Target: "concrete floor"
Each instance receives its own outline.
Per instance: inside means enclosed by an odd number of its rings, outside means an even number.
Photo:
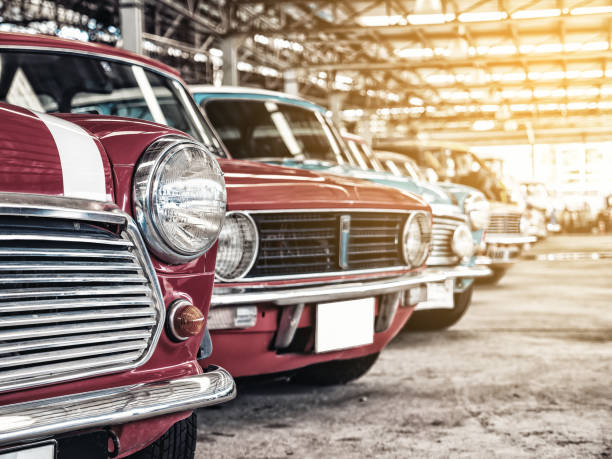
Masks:
[[[468,314],[452,329],[435,333],[401,333],[382,354],[374,368],[364,377],[343,387],[313,388],[277,382],[242,385],[236,400],[224,406],[200,410],[197,457],[465,457],[612,458],[612,259],[593,261],[523,261],[513,267],[497,287],[478,287]],[[533,253],[591,251],[612,248],[612,236],[557,236],[535,246]]]

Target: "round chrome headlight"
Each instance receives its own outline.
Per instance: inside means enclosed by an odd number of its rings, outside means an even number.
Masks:
[[[520,225],[519,229],[521,234],[527,234],[532,226],[535,226],[535,224],[531,218],[530,218],[526,215],[522,215],[520,219]]]
[[[216,160],[205,146],[187,138],[176,136],[167,136],[154,141],[144,152],[135,170],[133,196],[135,217],[141,231],[151,251],[162,260],[174,264],[184,263],[203,255],[216,241],[225,217],[226,201],[226,192],[223,174]]]
[[[402,251],[404,259],[408,266],[415,268],[424,264],[429,254],[431,235],[431,218],[430,214],[423,212],[414,212],[407,220],[404,226],[402,234]]]
[[[467,258],[472,256],[474,249],[474,245],[471,232],[469,228],[464,224],[460,224],[454,231],[451,243],[451,247],[454,253],[461,258]]]
[[[219,240],[215,273],[218,279],[224,281],[233,281],[244,277],[250,270],[255,262],[258,250],[258,235],[256,225],[252,218],[247,214],[239,212],[228,212],[223,227],[219,236]]]
[[[464,208],[469,220],[471,228],[475,230],[485,229],[488,224],[490,212],[490,207],[488,202],[482,193],[478,192],[472,192],[465,200]]]

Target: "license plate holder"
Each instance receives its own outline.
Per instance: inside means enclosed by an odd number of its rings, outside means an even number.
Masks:
[[[55,440],[24,445],[17,447],[4,449],[0,449],[0,459],[55,459],[57,452],[57,444]]]
[[[427,284],[427,301],[417,305],[416,310],[439,309],[453,309],[454,305],[454,282],[451,278],[441,282],[433,282]]]
[[[370,297],[360,299],[317,304],[316,311],[315,340],[315,353],[328,352],[356,347],[373,343],[374,333],[375,299]]]

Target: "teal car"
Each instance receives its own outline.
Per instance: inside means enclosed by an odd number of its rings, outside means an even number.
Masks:
[[[306,100],[280,93],[247,88],[196,86],[191,88],[194,98],[220,136],[231,156],[237,159],[246,159],[364,179],[422,196],[430,204],[434,216],[431,251],[427,263],[429,271],[443,271],[448,280],[427,285],[427,301],[419,303],[408,327],[420,329],[439,329],[451,326],[461,318],[471,302],[474,278],[490,275],[488,268],[474,265],[475,243],[473,232],[474,222],[487,222],[488,214],[479,219],[471,218],[446,190],[428,183],[416,181],[409,177],[396,176],[381,169],[376,171],[369,158],[346,144],[325,114],[325,109]],[[483,195],[474,189],[469,198],[487,204]]]

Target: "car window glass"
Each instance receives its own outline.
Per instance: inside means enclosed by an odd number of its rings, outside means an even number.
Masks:
[[[293,105],[261,100],[219,99],[205,102],[204,106],[205,112],[233,157],[239,159],[294,158],[299,160],[310,159],[338,162],[340,147],[329,128],[317,112]]]
[[[186,91],[178,81],[136,65],[93,57],[67,53],[63,54],[39,52],[6,51],[0,53],[0,100],[34,110],[50,113],[85,113],[120,116],[158,122],[185,132],[206,144],[221,148]]]

